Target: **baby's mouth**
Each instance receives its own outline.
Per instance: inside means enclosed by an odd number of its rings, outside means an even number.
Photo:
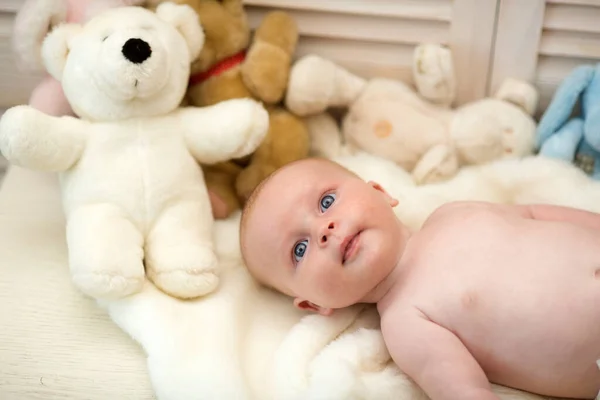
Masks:
[[[342,257],[342,265],[347,261],[349,261],[355,256],[358,251],[360,242],[360,231],[354,235],[350,235],[343,240],[340,246],[340,250]]]

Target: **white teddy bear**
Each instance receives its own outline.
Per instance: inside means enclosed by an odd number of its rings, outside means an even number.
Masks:
[[[212,242],[212,218],[209,199],[201,170],[196,162],[213,163],[250,154],[261,143],[268,129],[268,115],[259,103],[246,99],[229,100],[207,108],[179,108],[187,87],[191,61],[197,57],[204,43],[204,35],[196,14],[189,6],[163,2],[154,13],[140,7],[128,7],[109,10],[90,20],[85,26],[66,24],[55,29],[46,39],[43,46],[43,58],[48,72],[61,82],[66,96],[77,115],[82,118],[48,116],[28,106],[18,106],[7,110],[0,122],[0,151],[14,164],[38,170],[60,172],[63,205],[67,221],[66,231],[70,266],[75,284],[85,293],[95,298],[119,298],[142,289],[145,273],[164,292],[180,298],[191,298],[211,293],[218,285],[217,261]]]

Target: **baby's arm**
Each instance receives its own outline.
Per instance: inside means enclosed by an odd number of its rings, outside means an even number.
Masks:
[[[432,400],[457,399],[500,400],[492,391],[490,383],[483,370],[457,336],[451,332],[429,320],[417,310],[411,309],[399,312],[393,311],[391,318],[384,317],[382,321],[382,330],[385,342],[395,363],[404,372],[416,382]]]
[[[520,205],[514,206],[519,213],[526,218],[538,220],[550,221],[565,222],[600,230],[600,214],[595,213],[579,209],[554,205],[536,204],[534,205]]]

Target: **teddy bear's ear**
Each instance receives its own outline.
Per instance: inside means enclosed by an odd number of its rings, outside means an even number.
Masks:
[[[494,97],[501,100],[509,102],[523,109],[528,114],[533,116],[536,111],[539,98],[539,93],[532,85],[524,81],[508,78],[507,77],[502,83]]]
[[[170,2],[160,3],[155,12],[159,18],[175,27],[186,40],[190,54],[191,61],[194,61],[199,55],[204,44],[205,36],[199,21],[199,16],[189,5],[180,5]]]
[[[45,39],[42,46],[42,56],[45,67],[49,74],[53,76],[56,80],[61,81],[62,76],[66,61],[70,50],[71,42],[79,33],[82,30],[82,26],[78,24],[63,24],[54,29]]]

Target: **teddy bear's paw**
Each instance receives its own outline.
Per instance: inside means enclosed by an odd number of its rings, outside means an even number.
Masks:
[[[19,163],[21,156],[44,144],[44,141],[39,141],[32,137],[37,132],[33,127],[39,120],[38,116],[41,113],[29,106],[21,105],[8,109],[2,116],[0,120],[0,151],[9,161]]]
[[[171,296],[183,299],[191,299],[203,296],[209,294],[215,290],[219,283],[219,278],[216,272],[206,271],[199,269],[191,270],[178,270],[160,273],[154,277],[153,281],[158,288]]]
[[[148,275],[157,287],[166,293],[172,296],[185,299],[194,298],[206,295],[214,291],[220,282],[217,273],[218,260],[211,247],[199,245],[195,246],[189,245],[185,249],[181,248],[155,255],[147,260]]]
[[[333,63],[318,56],[314,55],[309,55],[298,60],[291,69],[285,101],[286,107],[298,116],[306,116],[323,112],[330,106],[329,102],[335,91],[335,73],[336,69]]]
[[[274,104],[280,102],[285,91],[288,82],[290,58],[288,54],[278,47],[266,42],[256,42],[247,55],[242,71],[242,75],[244,82],[256,97],[269,104]]]
[[[267,134],[269,126],[269,116],[266,110],[260,103],[247,99],[239,99],[247,101],[239,104],[239,109],[236,115],[236,119],[242,123],[247,127],[243,135],[245,139],[240,142],[241,146],[237,150],[231,158],[240,158],[246,156],[255,151],[264,139]]]
[[[128,277],[114,274],[97,272],[81,273],[74,273],[72,279],[76,286],[85,294],[94,298],[99,299],[113,300],[125,297],[138,292],[143,288],[144,278],[143,270],[140,270],[140,274]]]
[[[454,175],[459,168],[458,163],[458,158],[453,148],[442,144],[433,147],[423,156],[413,170],[412,174],[415,181],[419,185],[438,182],[446,180],[450,176]]]

